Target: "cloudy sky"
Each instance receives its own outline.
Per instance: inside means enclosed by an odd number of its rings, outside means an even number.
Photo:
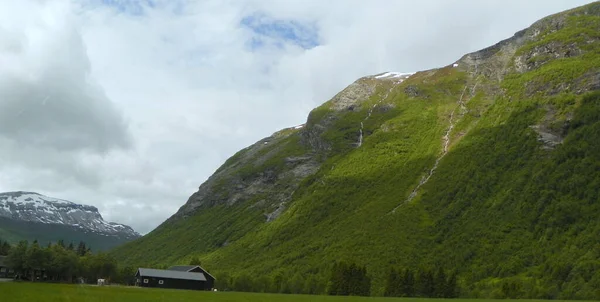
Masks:
[[[388,71],[412,72],[450,64],[466,53],[483,48],[507,37],[544,16],[590,2],[583,0],[371,0],[289,0],[77,0],[0,0],[0,192],[24,190],[97,206],[105,219],[130,225],[143,234],[150,231],[176,211],[208,176],[236,151],[280,129],[304,123],[309,111],[361,76]]]

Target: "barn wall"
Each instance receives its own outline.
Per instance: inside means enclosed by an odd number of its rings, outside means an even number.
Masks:
[[[189,280],[173,279],[166,278],[148,277],[144,277],[143,275],[140,279],[140,284],[142,287],[161,288],[179,289],[198,290],[210,290],[213,285],[208,283],[210,282]],[[144,278],[150,281],[147,283],[143,283]],[[164,282],[163,284],[159,284],[159,280],[163,280]]]
[[[207,279],[206,289],[210,290],[210,289],[214,288],[214,283],[215,279],[210,276],[205,270],[200,267],[196,267],[188,272],[203,273],[206,279]]]

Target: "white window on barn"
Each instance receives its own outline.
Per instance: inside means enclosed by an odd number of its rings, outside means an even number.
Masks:
[[[163,283],[164,285],[164,280],[159,280],[158,284],[162,285]]]
[[[148,279],[143,279],[143,283],[147,284],[149,281]]]

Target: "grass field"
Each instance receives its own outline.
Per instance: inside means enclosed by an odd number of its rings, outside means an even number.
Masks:
[[[86,301],[95,302],[104,301],[108,302],[163,301],[204,301],[227,302],[248,302],[271,301],[305,302],[312,301],[323,302],[350,301],[391,302],[395,301],[410,302],[414,301],[423,302],[433,301],[440,302],[445,300],[441,299],[392,298],[347,297],[331,296],[290,295],[224,292],[206,292],[179,290],[153,289],[125,287],[102,287],[82,285],[0,282],[0,300],[4,302],[23,301],[46,301],[50,302],[59,301]],[[493,300],[478,300],[470,299],[463,301],[476,302],[495,301]],[[460,298],[447,301],[462,302]],[[525,300],[534,302],[537,300]]]

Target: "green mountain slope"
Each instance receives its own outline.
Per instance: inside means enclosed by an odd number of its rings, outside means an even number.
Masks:
[[[463,296],[494,297],[510,297],[600,299],[600,200],[600,3],[595,3],[540,20],[524,31],[489,48],[465,56],[453,65],[417,73],[407,78],[390,76],[362,78],[310,113],[305,127],[287,128],[237,153],[215,172],[175,215],[144,237],[112,251],[124,263],[145,265],[174,264],[198,255],[206,267],[225,280],[251,275],[264,275],[254,283],[282,280],[289,283],[318,284],[320,293],[335,260],[344,260],[366,265],[373,280],[372,293],[380,296],[390,267],[443,267],[458,272]]]

